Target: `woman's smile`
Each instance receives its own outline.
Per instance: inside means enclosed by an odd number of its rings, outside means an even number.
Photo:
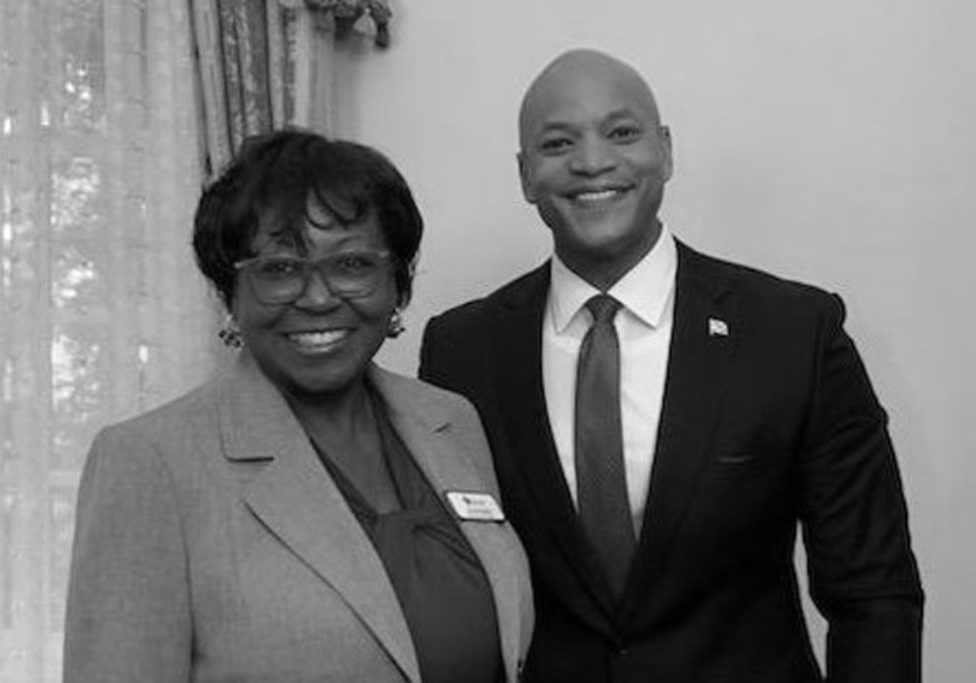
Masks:
[[[314,330],[285,333],[284,337],[292,344],[299,353],[307,355],[317,355],[329,353],[339,348],[351,332],[348,328],[341,329]]]

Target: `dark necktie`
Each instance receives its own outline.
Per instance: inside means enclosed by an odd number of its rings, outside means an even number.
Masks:
[[[624,465],[622,428],[620,412],[620,364],[619,345],[613,319],[622,304],[608,295],[599,294],[585,303],[595,320],[583,339],[578,360],[575,411],[575,460],[579,515],[588,540],[602,562],[605,573],[615,597],[621,597],[634,550],[635,536],[627,491]]]

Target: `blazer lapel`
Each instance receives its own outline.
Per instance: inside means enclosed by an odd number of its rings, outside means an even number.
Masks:
[[[576,574],[606,615],[613,611],[612,594],[598,563],[583,535],[554,444],[547,412],[541,368],[542,348],[542,327],[549,286],[549,262],[529,275],[523,287],[509,295],[496,312],[497,320],[492,346],[492,374],[497,384],[498,405],[511,447],[509,452],[495,455],[515,460],[508,465],[519,470],[527,492],[533,497],[536,511],[547,523],[549,529],[563,553],[567,566]]]
[[[221,404],[221,432],[227,457],[234,461],[269,461],[245,486],[242,498],[259,519],[302,561],[343,596],[410,681],[420,683],[419,667],[409,630],[396,596],[380,559],[342,495],[318,460],[304,431],[280,394],[250,361],[242,360],[225,386]]]
[[[647,588],[647,574],[663,564],[678,527],[693,495],[704,465],[715,426],[721,397],[725,390],[727,371],[736,344],[737,322],[736,312],[729,285],[720,274],[709,272],[709,264],[679,241],[673,329],[658,438],[640,543],[632,572],[631,590]]]
[[[485,481],[469,458],[464,446],[465,435],[456,435],[444,403],[417,391],[415,382],[389,373],[376,366],[370,368],[370,378],[384,400],[391,423],[442,501],[447,491],[485,492],[498,495],[492,483]],[[503,539],[491,523],[461,523],[460,527],[480,560],[492,588],[498,623],[503,657],[510,680],[514,680],[520,651],[523,600],[527,599],[520,588],[518,574],[510,563],[512,548],[501,543]]]

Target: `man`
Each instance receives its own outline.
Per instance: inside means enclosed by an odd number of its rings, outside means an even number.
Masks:
[[[844,307],[837,296],[699,254],[675,239],[656,216],[672,169],[670,136],[647,85],[632,68],[600,52],[577,50],[558,57],[534,80],[521,105],[519,162],[523,191],[553,234],[552,260],[492,294],[432,319],[424,334],[420,376],[466,395],[477,405],[489,435],[506,509],[529,554],[536,594],[537,629],[526,667],[527,681],[606,681],[802,683],[823,680],[807,635],[793,563],[797,524],[802,526],[812,598],[829,623],[826,678],[833,683],[919,682],[923,594],[909,540],[905,503],[885,420],[855,348],[843,329]]]

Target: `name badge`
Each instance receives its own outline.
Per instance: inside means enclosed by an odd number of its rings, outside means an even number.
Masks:
[[[473,492],[447,492],[446,497],[458,518],[468,521],[501,522],[505,520],[504,514],[492,494]]]

